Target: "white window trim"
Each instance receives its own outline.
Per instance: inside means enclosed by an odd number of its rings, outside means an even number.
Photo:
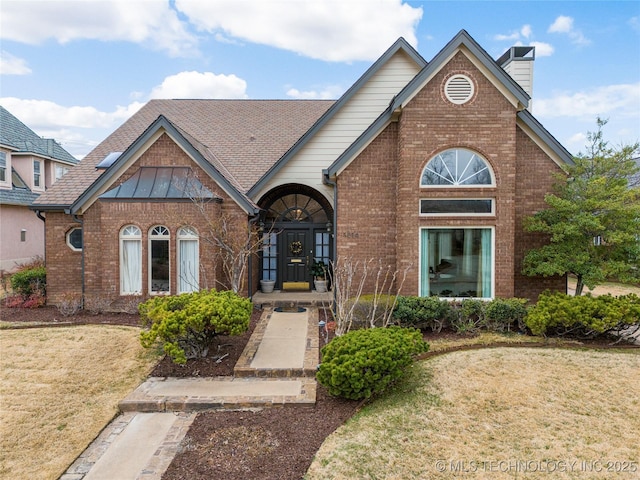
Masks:
[[[418,211],[420,217],[496,217],[496,199],[493,197],[477,197],[469,198],[461,197],[443,198],[441,197],[435,198],[424,197],[419,200]],[[480,200],[482,201],[491,200],[491,213],[421,213],[421,200],[438,200],[442,201],[471,200]]]
[[[32,178],[33,190],[38,191],[45,191],[45,175],[43,161],[41,160],[34,159],[32,165]],[[40,165],[39,166],[39,185],[36,185],[36,164]]]
[[[496,188],[497,185],[496,180],[495,173],[491,164],[485,157],[476,151],[465,147],[451,147],[437,153],[429,158],[420,172],[418,181],[420,189],[480,189],[482,188],[487,189]],[[434,185],[423,184],[422,180],[425,170],[432,160],[443,153],[444,153],[450,150],[465,150],[472,153],[485,162],[491,178],[491,184],[474,184],[456,185],[452,184]]]
[[[428,230],[447,229],[451,230],[458,229],[475,229],[480,230],[487,229],[491,230],[491,241],[492,257],[491,261],[492,265],[491,272],[491,287],[492,297],[473,297],[474,300],[489,301],[495,299],[495,293],[496,239],[496,226],[462,225],[446,225],[438,224],[425,227],[420,227],[418,233],[418,247],[419,262],[418,277],[417,296],[421,296],[422,277],[423,268],[422,247],[422,230]],[[461,301],[472,297],[437,297],[443,300],[452,301]]]
[[[0,180],[0,186],[12,186],[12,179],[11,160],[11,156],[10,152],[2,150],[5,156],[5,180]]]
[[[120,265],[119,269],[120,281],[120,295],[124,296],[137,295],[141,295],[142,293],[142,230],[135,225],[126,225],[121,228],[119,236],[119,255]],[[138,241],[140,250],[140,259],[138,275],[140,291],[125,292],[124,289],[123,273],[124,257],[124,241]],[[134,228],[138,231],[136,235],[124,235],[125,230]]]
[[[170,241],[170,229],[164,225],[154,225],[149,230],[147,245],[148,245],[148,288],[149,295],[171,295],[171,273],[172,269]],[[167,291],[156,291],[153,289],[152,268],[152,249],[151,245],[153,240],[166,240],[169,248],[168,256],[169,268],[169,272],[168,276],[169,282],[169,287]],[[167,234],[155,234],[151,233],[157,228],[161,228],[166,229]]]
[[[176,251],[177,261],[177,269],[176,267],[177,275],[176,280],[177,284],[176,288],[178,294],[191,292],[191,290],[187,291],[182,291],[180,287],[181,285],[181,274],[182,276],[181,267],[181,242],[186,241],[196,241],[197,255],[197,267],[195,273],[195,279],[194,279],[199,291],[200,281],[199,277],[200,263],[200,245],[198,232],[193,226],[184,226],[179,228],[176,236],[177,240],[177,247]]]

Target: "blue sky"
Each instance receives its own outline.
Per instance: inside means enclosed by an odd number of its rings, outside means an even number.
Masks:
[[[0,7],[0,103],[40,135],[58,140],[72,154],[81,158],[151,98],[337,98],[401,35],[429,62],[461,28],[467,30],[494,59],[514,45],[536,45],[534,73],[533,112],[546,128],[574,154],[584,150],[587,132],[595,130],[597,116],[610,119],[604,134],[613,146],[640,140],[640,1],[464,1],[342,0],[2,0]]]

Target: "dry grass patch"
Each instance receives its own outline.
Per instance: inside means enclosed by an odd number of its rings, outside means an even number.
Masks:
[[[640,351],[614,352],[528,348],[497,348],[454,352],[414,364],[408,376],[389,394],[375,401],[325,441],[309,470],[307,479],[443,479],[455,476],[463,478],[636,478],[640,469],[640,445],[637,440],[640,426]],[[612,473],[605,469],[607,461],[627,463],[636,472]],[[556,468],[553,473],[530,470]]]
[[[70,327],[0,331],[0,478],[24,478],[57,479],[117,413],[117,404],[148,375],[157,358],[141,347],[138,328],[113,326],[76,326]]]

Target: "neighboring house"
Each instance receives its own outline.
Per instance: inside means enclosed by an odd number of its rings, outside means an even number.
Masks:
[[[65,173],[79,161],[52,139],[46,139],[39,136],[2,106],[0,106],[0,271],[12,271],[20,264],[28,262],[37,257],[43,257],[45,252],[44,223],[29,207],[36,198],[65,174]]]
[[[564,164],[572,164],[572,157],[529,112],[533,47],[513,47],[496,62],[463,30],[428,63],[402,38],[389,48],[337,102],[305,100],[152,100],[91,152],[68,175],[34,202],[32,208],[46,217],[48,301],[56,304],[65,293],[84,293],[86,297],[172,294],[218,286],[224,280],[216,249],[205,240],[208,226],[195,204],[202,206],[210,218],[225,218],[241,239],[251,224],[263,229],[264,246],[247,272],[248,296],[257,290],[259,279],[274,278],[277,289],[311,289],[310,265],[314,260],[379,261],[397,271],[410,267],[402,292],[407,295],[436,295],[449,298],[535,297],[545,288],[565,290],[565,278],[527,278],[520,273],[526,250],[544,243],[545,237],[523,231],[523,218],[546,206],[544,198]],[[73,235],[84,238],[76,247],[69,239]],[[364,290],[372,291],[374,279],[370,278]]]

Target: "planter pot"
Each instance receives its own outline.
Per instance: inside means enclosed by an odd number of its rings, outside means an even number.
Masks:
[[[275,281],[276,280],[260,280],[261,290],[264,293],[272,293],[274,289]]]
[[[314,282],[315,288],[318,293],[322,293],[327,292],[327,281],[325,280],[319,280],[315,279]]]

